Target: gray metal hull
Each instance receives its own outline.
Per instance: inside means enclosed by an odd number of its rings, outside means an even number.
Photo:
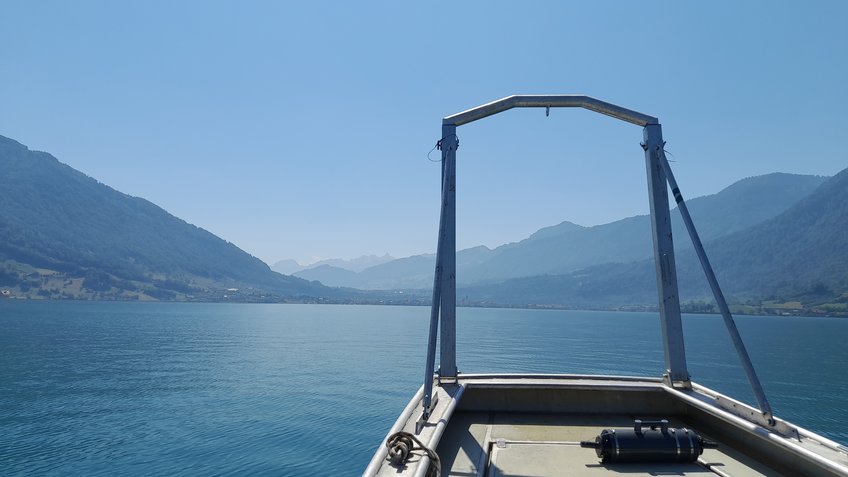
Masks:
[[[419,428],[418,438],[440,456],[442,476],[585,476],[625,474],[633,476],[649,475],[790,476],[848,476],[848,448],[779,419],[774,427],[762,421],[762,414],[756,409],[697,385],[687,388],[671,387],[659,379],[606,376],[540,375],[460,375],[458,380],[433,387],[439,398],[428,421],[420,425],[422,388],[413,398],[389,433],[405,430],[414,433]],[[602,464],[593,450],[580,448],[579,441],[593,438],[601,428],[630,426],[637,419],[666,418],[674,425],[694,430],[719,443],[719,448],[705,451],[695,464]],[[382,444],[364,474],[368,476],[425,476],[432,462],[422,451],[414,451],[407,463],[395,465],[387,460],[387,448]]]

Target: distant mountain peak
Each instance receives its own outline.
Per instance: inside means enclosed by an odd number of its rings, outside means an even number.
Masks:
[[[282,260],[275,263],[271,268],[279,273],[288,274],[295,274],[304,271],[318,268],[328,264],[334,268],[355,272],[360,272],[368,268],[386,263],[396,259],[387,253],[382,256],[373,254],[360,256],[352,259],[342,259],[338,258],[322,259],[306,265],[302,265],[291,259]]]
[[[587,228],[569,221],[564,221],[556,225],[545,227],[540,229],[531,235],[527,240],[536,240],[550,237]]]
[[[485,245],[479,245],[477,246],[471,247],[463,250],[463,251],[468,252],[488,252],[492,250],[487,246]]]
[[[298,262],[292,259],[284,259],[274,263],[271,267],[271,269],[279,273],[286,275],[292,275],[296,273],[305,269],[306,267],[302,265]]]

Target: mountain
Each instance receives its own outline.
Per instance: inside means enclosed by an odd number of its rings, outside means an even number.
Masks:
[[[529,241],[545,239],[559,236],[563,234],[585,229],[586,228],[568,221],[564,221],[559,224],[540,229],[527,238]]]
[[[285,259],[277,262],[271,266],[271,269],[279,273],[286,275],[291,275],[302,270],[306,268],[293,259]]]
[[[780,215],[753,228],[715,240],[705,246],[721,282],[727,282],[731,292],[756,297],[779,295],[786,297],[796,297],[818,289],[820,294],[848,292],[848,168],[828,180],[812,193]],[[693,269],[696,263],[690,259],[683,266]]]
[[[556,226],[559,230],[543,229],[524,241],[495,248],[491,258],[476,266],[458,270],[457,279],[463,284],[545,274],[561,274],[598,264],[613,262],[626,262],[652,257],[652,245],[650,219],[647,214],[592,227],[581,227],[566,223]],[[713,195],[695,198],[686,203],[704,241],[745,229],[779,214],[819,186],[827,178],[776,173],[741,180]],[[675,208],[672,212],[673,235],[680,238],[676,243],[679,250],[690,248],[684,226]]]
[[[337,297],[340,292],[315,283],[273,272],[265,263],[203,229],[185,222],[146,200],[121,193],[61,163],[50,154],[30,150],[16,141],[0,136],[0,236],[0,284],[21,296],[80,298],[164,299],[187,298],[219,299],[228,293],[228,298],[261,299],[292,297]]]
[[[279,261],[272,265],[271,269],[280,273],[287,274],[295,274],[307,270],[312,270],[328,266],[332,269],[339,269],[354,272],[360,272],[368,268],[392,261],[395,258],[388,254],[382,256],[372,255],[365,255],[352,259],[326,259],[315,262],[307,266],[301,265],[296,261],[291,259],[287,259]],[[313,273],[306,273],[303,278],[312,275],[316,275]],[[315,276],[322,276],[320,272]]]
[[[355,272],[360,272],[368,268],[380,265],[394,260],[394,257],[388,254],[384,254],[383,256],[371,255],[365,255],[352,259],[328,259],[317,262],[309,267],[310,268],[323,265],[327,265]]]
[[[360,272],[368,268],[386,263],[395,259],[389,253],[382,256],[372,255],[365,255],[352,259],[324,259],[305,267],[306,269],[318,267],[326,265],[354,272]]]
[[[314,281],[318,281],[322,283],[331,283],[335,286],[346,287],[353,287],[358,284],[357,273],[353,271],[325,264],[313,268],[309,268],[297,272],[294,276],[307,280]]]
[[[435,262],[435,255],[429,254],[424,254],[398,259],[366,269],[356,275],[357,284],[368,289],[403,289],[432,287]]]
[[[754,303],[799,301],[803,307],[817,307],[823,311],[848,312],[848,182],[848,168],[822,184],[814,191],[778,215],[752,227],[713,239],[704,245],[725,294],[731,302],[749,302]],[[625,263],[611,263],[594,266],[564,274],[539,276],[507,280],[495,284],[463,287],[458,292],[471,302],[507,305],[545,304],[569,307],[588,307],[603,308],[638,305],[655,306],[657,299],[653,260],[642,260]],[[678,251],[677,258],[681,300],[712,299],[694,250]]]
[[[316,280],[324,284],[370,290],[417,289],[432,287],[434,278],[435,254],[423,254],[394,260],[368,268],[358,273],[336,267],[325,265],[297,272],[295,276],[309,280]],[[484,246],[479,246],[459,251],[457,255],[457,267],[461,269],[478,265],[491,256],[492,250]]]
[[[650,216],[640,215],[597,226],[585,227],[569,222],[541,229],[522,241],[501,246],[491,250],[483,246],[459,251],[457,255],[457,280],[460,285],[491,283],[514,278],[542,275],[561,275],[595,265],[616,262],[624,263],[652,257]],[[826,177],[775,173],[740,180],[716,194],[688,200],[689,209],[699,229],[703,241],[707,241],[745,229],[780,214],[824,182]],[[398,260],[364,270],[356,275],[344,274],[344,281],[333,281],[342,278],[339,274],[304,274],[300,271],[297,276],[318,280],[327,285],[356,287],[365,289],[398,288],[427,288],[432,286],[435,259],[431,256],[420,256]],[[684,227],[676,210],[672,214],[672,223],[678,251],[690,248]]]
[[[543,275],[510,279],[495,283],[471,285],[458,287],[457,291],[459,303],[495,306],[550,306],[579,309],[605,309],[629,306],[656,307],[657,303],[656,285],[652,260],[645,260],[637,262],[596,265],[586,269],[562,275]]]

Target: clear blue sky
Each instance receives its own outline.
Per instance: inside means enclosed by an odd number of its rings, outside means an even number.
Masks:
[[[848,166],[848,2],[610,2],[375,2],[173,2],[4,2],[0,19],[0,133],[42,151],[125,193],[146,198],[179,217],[219,235],[269,263],[285,258],[350,257],[371,253],[401,256],[435,251],[439,190],[439,165],[426,159],[440,132],[440,117],[515,93],[582,93],[660,117],[685,197],[713,193],[741,178],[775,171],[831,175]],[[538,228],[567,220],[590,226],[648,211],[640,128],[585,111],[554,110],[548,119],[540,109],[507,113],[460,129],[458,246],[497,245],[526,237]]]

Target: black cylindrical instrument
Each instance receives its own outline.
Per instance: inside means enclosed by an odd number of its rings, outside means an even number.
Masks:
[[[581,447],[595,448],[597,455],[603,463],[648,462],[656,463],[661,462],[694,462],[703,452],[704,448],[715,448],[716,444],[705,440],[694,431],[684,428],[679,429],[669,428],[667,420],[654,421],[646,421],[636,420],[633,429],[605,429],[592,441],[581,441]]]

